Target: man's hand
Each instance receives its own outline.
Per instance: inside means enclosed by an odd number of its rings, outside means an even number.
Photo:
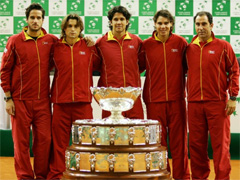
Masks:
[[[234,101],[230,99],[229,99],[227,103],[226,107],[225,111],[226,109],[226,114],[229,115],[230,115],[235,111],[236,107],[236,101]]]
[[[14,103],[12,99],[11,99],[7,101],[6,104],[6,111],[9,115],[13,115],[14,117],[15,113],[15,107]]]
[[[94,46],[95,42],[93,40],[90,36],[87,36],[83,38],[85,40],[88,47]]]

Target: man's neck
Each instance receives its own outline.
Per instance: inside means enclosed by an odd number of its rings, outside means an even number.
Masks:
[[[204,38],[202,38],[198,36],[200,42],[207,42],[211,37],[211,36]]]
[[[28,28],[29,29],[25,32],[30,36],[32,37],[36,37],[40,36],[41,32],[41,29],[37,31],[32,31]]]
[[[127,32],[123,32],[119,33],[115,32],[112,31],[113,36],[117,38],[119,40],[123,39],[122,38],[126,33]]]
[[[71,38],[66,37],[65,40],[69,45],[72,45],[76,43],[78,38],[73,39]]]
[[[160,36],[158,33],[157,35],[158,39],[162,42],[166,42],[168,39],[170,35],[166,36]]]

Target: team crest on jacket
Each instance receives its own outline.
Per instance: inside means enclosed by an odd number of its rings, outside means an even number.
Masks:
[[[81,55],[85,55],[86,54],[85,51],[79,51],[80,56]]]
[[[215,54],[215,51],[211,50],[209,50],[208,53],[211,54]]]
[[[127,46],[131,49],[134,49],[134,46],[133,45],[129,45]]]
[[[44,45],[49,43],[44,41],[41,43],[44,44]]]
[[[171,52],[178,52],[178,49],[171,49]]]

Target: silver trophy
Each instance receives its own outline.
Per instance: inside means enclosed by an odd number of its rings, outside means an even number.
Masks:
[[[105,87],[90,87],[91,91],[95,99],[99,104],[102,109],[111,112],[111,115],[108,117],[103,119],[104,122],[111,124],[116,124],[120,123],[125,124],[131,122],[130,119],[123,117],[122,112],[125,111],[129,110],[132,108],[135,101],[141,93],[142,89],[138,87],[123,87],[119,88]]]

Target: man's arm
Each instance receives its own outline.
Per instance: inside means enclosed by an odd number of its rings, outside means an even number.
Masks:
[[[227,115],[230,115],[235,111],[236,107],[236,98],[238,94],[239,90],[239,67],[236,56],[230,44],[226,44],[228,45],[225,51],[226,59],[226,70],[228,73],[229,84],[228,89],[230,98],[227,103],[226,107],[226,111]]]
[[[1,86],[4,92],[7,92],[11,90],[11,86],[12,72],[13,67],[15,63],[15,53],[13,39],[11,36],[8,41],[2,57],[1,68],[0,67],[1,79]]]
[[[143,47],[143,45],[139,51],[138,58],[139,72],[142,73],[145,69],[146,71],[146,56],[145,51]]]
[[[97,46],[92,46],[88,48],[91,50],[91,57],[93,64],[93,71],[99,71],[100,73],[101,67],[101,58],[98,53],[96,47]]]
[[[7,44],[2,57],[2,61],[0,70],[1,74],[1,86],[4,92],[5,92],[6,110],[9,115],[15,115],[15,108],[14,103],[11,97],[11,93],[10,91],[11,87],[12,71],[15,61],[15,56],[13,39],[14,38],[10,37]]]

